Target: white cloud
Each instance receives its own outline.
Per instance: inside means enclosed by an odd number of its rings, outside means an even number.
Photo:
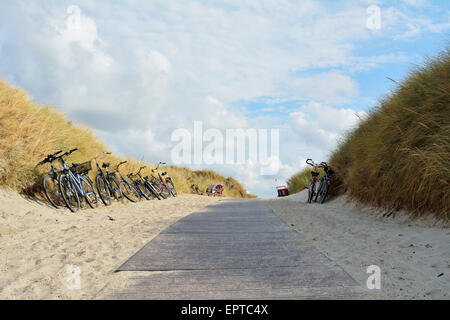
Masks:
[[[357,83],[348,76],[336,70],[331,70],[326,73],[293,79],[288,85],[291,92],[294,92],[299,95],[297,98],[307,100],[312,100],[328,104],[339,105],[349,103],[358,95],[359,91]]]
[[[339,109],[331,107],[315,102],[310,102],[309,104],[301,106],[295,111],[290,113],[290,124],[292,131],[296,133],[298,138],[301,139],[301,144],[314,148],[328,150],[335,148],[338,138],[342,136],[346,131],[354,127],[367,113],[361,111],[357,112],[351,109]]]

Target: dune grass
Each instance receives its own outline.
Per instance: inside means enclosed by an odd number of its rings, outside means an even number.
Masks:
[[[49,154],[59,150],[67,151],[77,146],[78,150],[68,158],[68,163],[88,161],[103,151],[108,151],[107,147],[95,137],[89,128],[74,124],[66,119],[64,114],[59,113],[47,106],[42,106],[32,102],[24,91],[11,87],[4,81],[0,79],[0,186],[8,187],[24,194],[38,196],[41,192],[41,183],[43,175],[47,172],[48,165],[37,167],[35,165]],[[225,177],[209,170],[199,170],[195,171],[185,168],[170,166],[164,168],[172,178],[179,193],[190,193],[190,184],[197,184],[203,192],[210,183],[222,183],[224,187],[224,197],[252,197],[239,182],[231,177]],[[148,174],[154,165],[140,162],[129,157],[127,164],[121,167],[121,172],[136,172],[142,164],[148,166],[143,173]],[[124,159],[113,155],[101,157],[101,161],[110,162],[113,166]]]
[[[347,134],[336,150],[332,152],[329,163],[337,171],[333,188],[335,194],[347,193],[350,197],[362,203],[385,208],[393,211],[404,209],[416,216],[432,213],[438,218],[450,219],[450,51],[449,48],[437,57],[428,61],[423,66],[413,69],[403,82],[397,85],[395,89],[380,101],[379,105],[372,109],[366,118],[362,120],[357,128]],[[291,178],[291,184],[297,189],[305,181],[307,173],[303,172]]]

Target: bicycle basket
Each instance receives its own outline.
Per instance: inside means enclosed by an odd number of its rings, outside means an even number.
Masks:
[[[89,172],[92,169],[91,162],[89,161],[81,164],[72,166],[72,167],[70,170],[75,173],[75,172],[79,174],[85,174]]]

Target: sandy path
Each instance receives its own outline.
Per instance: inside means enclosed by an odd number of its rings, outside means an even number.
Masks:
[[[340,197],[324,204],[305,204],[307,193],[304,191],[298,194],[284,198],[266,200],[265,203],[292,228],[298,231],[325,254],[341,266],[362,285],[366,283],[368,275],[365,268],[370,265],[378,265],[381,269],[381,290],[372,290],[373,298],[402,299],[450,299],[450,229],[446,226],[431,219],[412,220],[404,214],[398,214],[394,217],[383,217],[384,212],[365,207],[358,207],[346,202],[345,197]]]
[[[216,203],[219,199],[215,198],[190,195],[185,195],[162,201],[144,201],[134,204],[116,204],[107,208],[103,206],[94,210],[83,210],[75,214],[64,209],[56,210],[23,198],[13,193],[0,190],[0,274],[0,299],[91,299],[109,280],[112,272],[135,252],[139,248],[168,226],[181,218],[210,204]],[[69,290],[67,284],[68,274],[67,265],[75,265],[80,269],[81,289]]]

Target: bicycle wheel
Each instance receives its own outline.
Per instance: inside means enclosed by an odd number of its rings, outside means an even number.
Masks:
[[[153,187],[154,189],[157,193],[159,195],[158,199],[162,200],[167,198],[167,195],[165,194],[163,194],[162,187],[163,187],[160,181],[155,180],[150,182],[149,182]]]
[[[145,184],[146,183],[140,183],[141,190],[143,194],[147,199],[147,200],[151,200],[155,197],[153,193]]]
[[[324,180],[323,181],[323,177],[320,181],[319,187],[316,193],[315,192],[314,202],[317,202],[317,200],[319,196],[320,193],[322,192]]]
[[[59,176],[58,181],[60,192],[63,199],[67,207],[73,212],[77,212],[80,208],[80,201],[77,190],[75,188],[72,183],[68,174],[63,173]]]
[[[92,184],[89,181],[89,180],[84,177],[81,177],[81,184],[83,189],[84,195],[84,197],[86,201],[91,208],[97,208],[98,206],[98,200],[97,195]]]
[[[161,181],[157,181],[157,184],[161,191],[161,193],[160,193],[163,199],[166,199],[170,197],[171,195],[170,191],[168,189]]]
[[[139,194],[136,189],[129,185],[123,181],[121,183],[120,181],[119,187],[121,191],[125,198],[132,202],[137,202],[141,200],[141,198]]]
[[[147,181],[145,184],[146,188],[150,190],[153,196],[157,198],[159,200],[161,200],[161,198],[159,190],[156,189],[154,185]]]
[[[173,197],[177,197],[177,195],[178,195],[174,185],[172,181],[170,179],[167,183],[167,187],[168,186]]]
[[[118,201],[121,202],[123,201],[123,195],[119,184],[115,178],[114,177],[110,177],[109,180],[113,197]]]
[[[97,174],[96,181],[96,185],[98,193],[101,199],[105,206],[109,206],[111,203],[111,197],[109,189],[106,181],[102,176],[98,175]]]
[[[323,204],[327,196],[328,192],[328,185],[325,181],[322,189],[319,195],[319,201],[322,205]]]
[[[139,181],[136,181],[136,188],[139,188],[141,195],[142,196],[147,200],[150,200],[151,198],[151,194],[149,190]]]
[[[310,184],[308,188],[308,197],[307,202],[310,203],[311,203],[314,196],[315,190],[315,181],[311,180]]]
[[[43,180],[43,187],[45,195],[48,200],[53,207],[58,208],[62,205],[64,205],[63,201],[62,200],[60,191],[58,185],[57,180],[55,177],[54,179],[52,175],[46,175]]]

